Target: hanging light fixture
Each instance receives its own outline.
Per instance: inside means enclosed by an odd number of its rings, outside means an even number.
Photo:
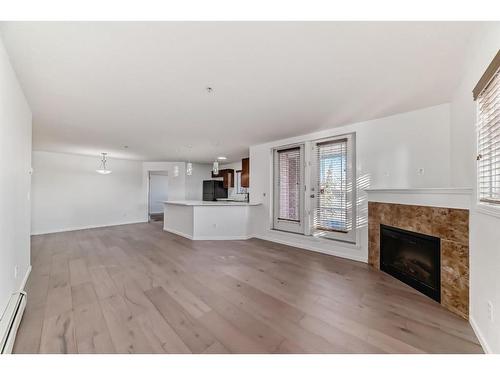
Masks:
[[[187,176],[191,176],[193,172],[193,165],[190,161],[190,158],[189,158],[191,151],[192,145],[189,144],[185,146],[188,150],[188,160],[186,164],[186,174]]]
[[[223,160],[219,158],[221,157],[216,157],[213,163],[213,167],[212,170],[214,175],[218,175],[219,173],[219,160]],[[217,151],[220,147],[220,141],[215,141],[214,144],[215,151]]]
[[[107,163],[106,157],[107,153],[103,153],[102,152],[101,167],[100,169],[96,169],[96,172],[104,175],[112,173],[112,171],[106,168],[106,161]]]

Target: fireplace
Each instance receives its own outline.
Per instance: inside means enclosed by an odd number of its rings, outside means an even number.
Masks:
[[[380,269],[409,285],[438,302],[441,300],[440,259],[440,239],[436,237],[392,227],[386,225],[380,224]]]

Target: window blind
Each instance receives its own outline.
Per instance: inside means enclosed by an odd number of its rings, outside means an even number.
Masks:
[[[301,191],[300,187],[301,175],[301,157],[300,146],[288,149],[278,150],[278,186],[279,202],[278,219],[283,220],[299,222],[300,220],[300,197]]]
[[[347,139],[343,138],[316,144],[316,153],[314,163],[317,178],[316,185],[317,186],[316,203],[314,211],[314,220],[313,225],[315,230],[346,232],[351,228],[348,228],[348,200],[347,191],[348,187],[347,174]]]
[[[478,112],[478,190],[479,200],[488,203],[500,204],[500,77],[499,79],[500,69],[497,69],[491,80],[477,98]]]

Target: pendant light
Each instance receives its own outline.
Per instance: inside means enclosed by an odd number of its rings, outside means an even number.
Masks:
[[[193,172],[193,165],[190,161],[190,159],[189,157],[191,152],[192,144],[191,146],[190,144],[185,147],[188,149],[188,160],[186,164],[186,174],[187,176],[191,176]]]
[[[218,175],[219,173],[219,160],[221,160],[220,157],[216,157],[213,163],[213,167],[212,170],[214,175]],[[217,152],[217,151],[220,147],[220,141],[215,141],[214,144],[215,151]]]
[[[96,170],[97,173],[105,175],[108,174],[112,173],[112,171],[106,168],[106,161],[107,163],[106,157],[107,153],[102,153],[101,166],[101,168]]]

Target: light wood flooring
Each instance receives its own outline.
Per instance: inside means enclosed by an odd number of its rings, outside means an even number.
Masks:
[[[160,223],[127,225],[36,236],[32,238],[32,272],[28,282],[28,302],[14,348],[15,353],[476,353],[482,352],[468,322],[452,314],[433,301],[393,278],[364,264],[255,239],[244,241],[192,241],[162,231]]]

